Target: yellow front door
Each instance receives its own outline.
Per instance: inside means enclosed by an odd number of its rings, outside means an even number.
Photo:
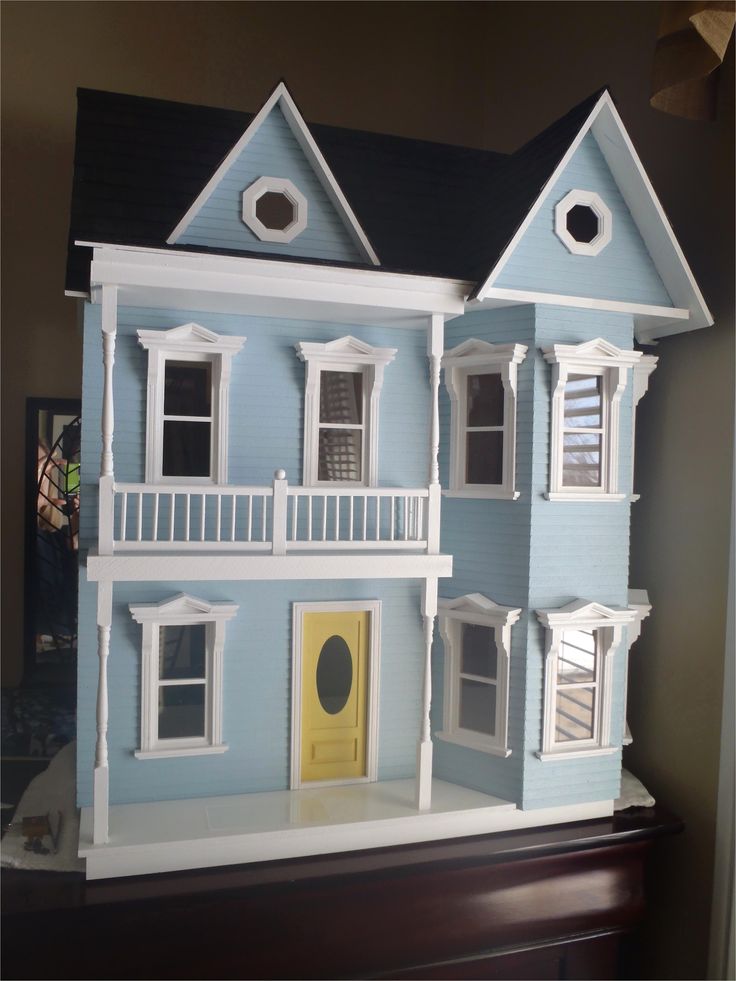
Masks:
[[[367,667],[369,616],[367,611],[355,612],[325,612],[305,613],[303,619],[301,756],[301,782],[360,778],[366,775]]]

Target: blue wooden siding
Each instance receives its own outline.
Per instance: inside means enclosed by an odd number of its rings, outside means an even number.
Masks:
[[[415,770],[416,743],[419,731],[424,646],[419,582],[393,581],[278,583],[253,582],[163,583],[118,583],[114,586],[111,649],[108,665],[110,700],[109,730],[110,798],[112,803],[173,799],[287,789],[289,780],[292,631],[292,601],[381,599],[382,622],[380,668],[378,775],[381,780],[413,777]],[[226,600],[239,604],[239,613],[225,626],[223,736],[230,749],[222,755],[138,761],[133,755],[140,743],[141,627],[133,621],[128,609],[130,603],[157,602],[182,591],[210,600]],[[95,706],[97,679],[95,611],[96,584],[80,582],[80,615],[78,698],[78,804],[86,807],[91,801],[95,737]]]
[[[674,305],[659,276],[620,192],[592,134],[588,133],[563,172],[551,193],[523,236],[495,284],[500,287],[668,306]],[[554,232],[554,212],[556,204],[572,189],[598,192],[613,214],[613,240],[596,256],[575,255],[569,252]]]
[[[342,218],[334,208],[292,132],[280,108],[276,105],[227,172],[177,243],[198,245],[206,247],[353,262],[365,262],[365,258],[352,239]],[[262,242],[242,221],[242,192],[261,176],[290,179],[308,201],[308,227],[289,243]]]
[[[454,576],[440,584],[441,595],[451,598],[478,591],[503,605],[522,607],[524,613],[512,630],[509,719],[510,758],[504,759],[435,741],[435,775],[511,800],[527,809],[616,798],[619,792],[621,751],[610,756],[556,762],[540,761],[535,754],[541,749],[545,638],[535,610],[558,607],[578,598],[624,607],[627,602],[629,528],[629,502],[550,502],[544,498],[548,483],[551,367],[544,359],[541,349],[555,343],[575,344],[601,337],[625,349],[633,348],[633,324],[631,316],[540,305],[473,312],[446,324],[446,345],[448,349],[471,337],[498,343],[524,343],[530,348],[519,369],[517,407],[517,502],[443,498],[442,549],[454,555]],[[629,492],[631,473],[632,372],[621,402],[619,457],[619,490]],[[625,649],[615,654],[611,733],[616,745],[623,727]],[[442,728],[444,644],[436,639],[433,664],[433,732]],[[441,479],[447,484],[449,449],[449,399],[443,386],[441,402]]]
[[[120,308],[113,383],[115,408],[114,464],[116,480],[123,482],[144,481],[145,455],[147,352],[138,345],[137,329],[168,329],[193,320],[221,334],[247,336],[246,344],[232,362],[229,411],[229,484],[270,486],[275,469],[284,468],[290,483],[302,484],[303,421],[305,366],[298,358],[294,346],[298,341],[326,342],[350,334],[377,346],[398,348],[394,361],[386,367],[379,405],[379,483],[385,486],[426,487],[429,464],[429,387],[427,379],[426,336],[423,331],[345,325],[138,308]],[[96,485],[99,476],[102,373],[99,305],[86,304],[83,386],[82,486],[81,543],[83,548],[95,542],[97,514]]]

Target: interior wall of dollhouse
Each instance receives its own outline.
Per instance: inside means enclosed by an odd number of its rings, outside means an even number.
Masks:
[[[658,345],[659,365],[639,410],[636,488],[642,499],[633,507],[631,587],[647,588],[654,609],[631,656],[629,718],[634,740],[624,762],[687,823],[685,834],[662,843],[652,899],[650,966],[661,977],[702,977],[706,972],[719,762],[733,419],[733,41],[723,66],[716,120],[695,123],[649,108],[650,78],[661,5],[657,3],[506,3],[276,4],[256,2],[128,3],[6,1],[3,5],[2,57],[3,199],[2,565],[3,569],[2,665],[4,686],[18,686],[23,675],[24,487],[24,408],[27,397],[79,398],[81,390],[81,335],[75,301],[64,297],[63,288],[77,86],[254,111],[280,77],[286,77],[307,120],[498,150],[512,150],[602,85],[608,84],[716,320],[714,328],[667,339]]]

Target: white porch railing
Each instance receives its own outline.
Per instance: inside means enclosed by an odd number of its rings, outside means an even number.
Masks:
[[[324,550],[406,550],[437,553],[440,498],[433,488],[290,487],[282,471],[278,471],[271,486],[208,485],[200,487],[165,484],[117,483],[111,478],[100,479],[99,554],[157,550],[217,551],[228,550],[285,554],[289,551]]]

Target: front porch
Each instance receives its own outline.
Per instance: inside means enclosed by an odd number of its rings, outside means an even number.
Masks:
[[[81,816],[79,855],[86,860],[87,879],[95,879],[247,863],[390,846],[590,819],[612,814],[613,801],[527,811],[519,810],[513,803],[438,780],[432,780],[431,807],[418,812],[414,779],[230,796],[109,806],[109,842],[93,845],[93,809],[84,807]]]

